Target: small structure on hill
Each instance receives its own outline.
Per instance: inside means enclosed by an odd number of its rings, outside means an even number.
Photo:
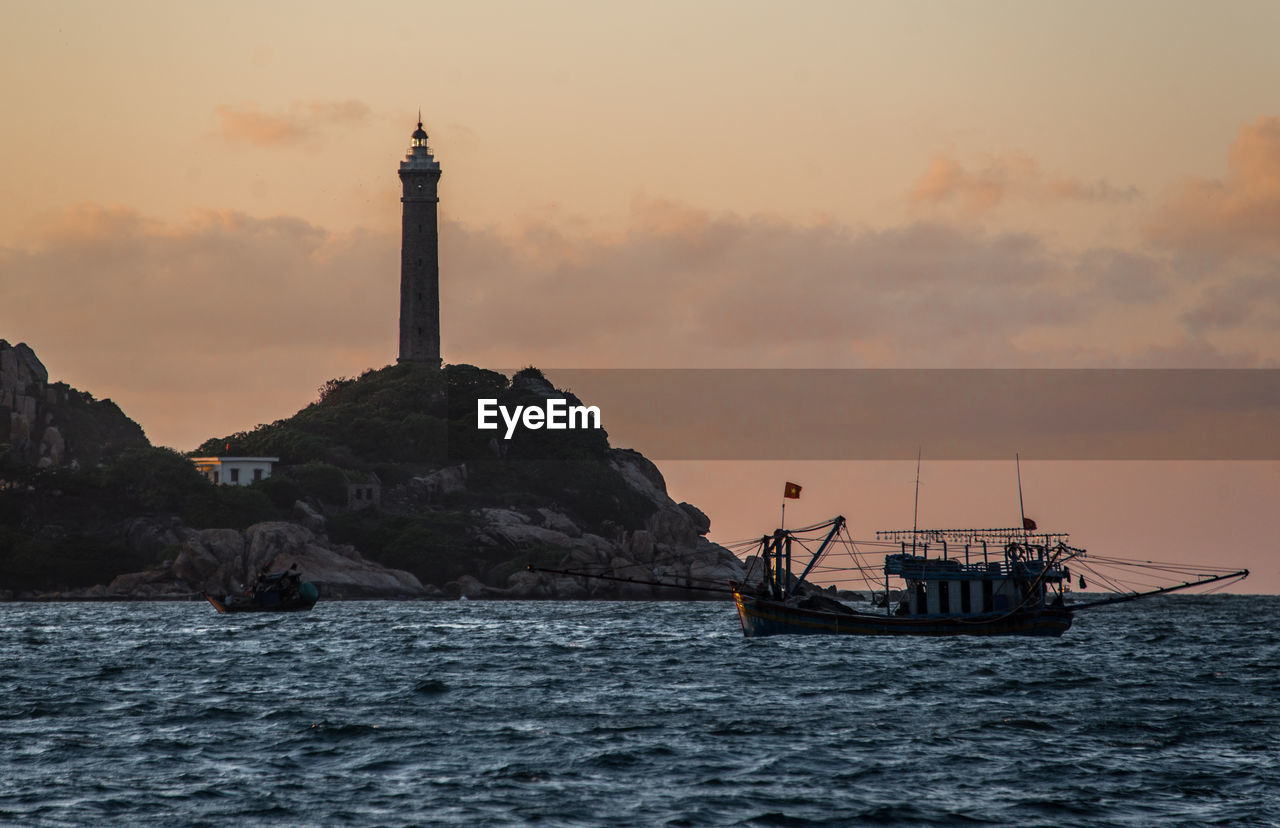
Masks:
[[[361,475],[353,473],[347,475],[348,509],[357,510],[379,505],[381,501],[381,481],[377,474],[372,472],[367,475]]]
[[[217,485],[226,485],[247,486],[254,482],[271,477],[273,464],[279,461],[279,457],[227,457],[196,457],[191,459],[200,473]]]

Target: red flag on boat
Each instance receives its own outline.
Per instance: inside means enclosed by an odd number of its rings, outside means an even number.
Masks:
[[[1027,531],[1035,531],[1037,528],[1037,522],[1031,518],[1023,516],[1023,528]]]
[[[791,482],[786,482],[784,490],[784,498],[793,499],[799,499],[802,486]]]

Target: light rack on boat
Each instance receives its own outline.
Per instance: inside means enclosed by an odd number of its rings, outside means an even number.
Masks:
[[[1065,543],[1069,536],[1065,533],[1037,533],[1017,528],[996,528],[992,529],[923,529],[876,531],[877,541],[885,541],[911,543],[937,543],[944,544],[948,541],[967,544],[1023,542],[1049,546],[1060,542]]]

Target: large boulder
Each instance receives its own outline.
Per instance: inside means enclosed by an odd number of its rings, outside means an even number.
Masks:
[[[412,478],[410,485],[416,491],[431,498],[449,495],[466,490],[468,475],[466,463],[453,466],[446,467],[426,475]]]
[[[209,592],[221,594],[244,591],[246,578],[242,561],[245,543],[242,533],[231,529],[208,529],[197,532],[188,529],[189,537],[173,564],[173,573],[175,577]]]
[[[668,506],[661,508],[649,517],[646,526],[655,543],[677,548],[694,548],[700,537],[693,521],[686,511],[676,506]]]
[[[697,507],[686,502],[682,502],[677,505],[686,515],[689,519],[696,533],[702,537],[709,533],[711,523],[709,517],[701,510]]]
[[[317,534],[324,534],[327,529],[327,522],[325,517],[304,500],[297,500],[294,504],[294,514],[302,525]]]
[[[609,462],[619,473],[630,488],[646,497],[657,506],[675,505],[666,492],[665,481],[660,472],[654,464],[638,452],[626,449],[611,449],[609,453]]]
[[[301,525],[287,522],[269,522],[252,525],[245,532],[246,581],[265,566],[274,571],[290,569],[295,563],[305,579],[314,583],[324,597],[357,598],[387,597],[391,598],[422,597],[426,592],[417,578],[408,572],[386,568],[366,560],[352,547],[345,545],[332,545],[318,538],[312,531]]]
[[[140,517],[126,522],[122,528],[125,542],[132,552],[144,557],[155,559],[171,549],[179,547],[189,540],[189,532],[178,517]]]
[[[127,534],[130,543],[140,550],[163,548],[170,543],[180,543],[180,550],[172,561],[156,569],[118,576],[106,590],[113,597],[134,598],[187,597],[203,592],[218,595],[241,593],[255,582],[261,570],[283,571],[296,565],[304,580],[314,583],[324,598],[402,598],[429,597],[429,593],[412,573],[388,568],[364,559],[352,546],[333,544],[300,524],[284,522],[255,523],[242,533],[231,529],[190,530],[174,519],[160,521],[148,519],[130,523]]]
[[[607,577],[595,579],[535,572],[518,572],[512,575],[506,566],[495,567],[486,577],[488,590],[461,581],[448,585],[453,594],[473,598],[569,599],[574,598],[627,599],[712,599],[718,597],[714,591],[692,591],[665,588],[643,581],[725,588],[726,599],[729,581],[742,579],[746,569],[730,551],[707,540],[711,520],[700,510],[688,503],[677,503],[667,494],[665,482],[658,468],[636,451],[614,449],[609,451],[609,461],[628,487],[653,504],[654,510],[640,527],[628,528],[605,522],[599,534],[584,531],[568,516],[553,508],[543,507],[528,511],[498,508],[478,508],[471,513],[476,522],[470,533],[478,546],[501,549],[517,554],[550,548],[564,550],[555,568]],[[520,379],[522,390],[548,395],[551,386],[536,376]]]
[[[162,568],[142,572],[123,574],[114,578],[105,590],[108,595],[127,597],[152,597],[160,591],[168,591],[172,581],[172,577],[168,570]],[[154,589],[162,586],[162,590]]]
[[[576,538],[582,536],[583,532],[568,516],[548,508],[539,508],[537,512],[541,519],[541,525],[546,528],[563,534],[569,537]]]

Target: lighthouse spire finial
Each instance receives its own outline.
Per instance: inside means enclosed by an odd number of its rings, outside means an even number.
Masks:
[[[420,128],[422,127],[422,123],[421,108],[419,108],[418,119],[418,127]]]

